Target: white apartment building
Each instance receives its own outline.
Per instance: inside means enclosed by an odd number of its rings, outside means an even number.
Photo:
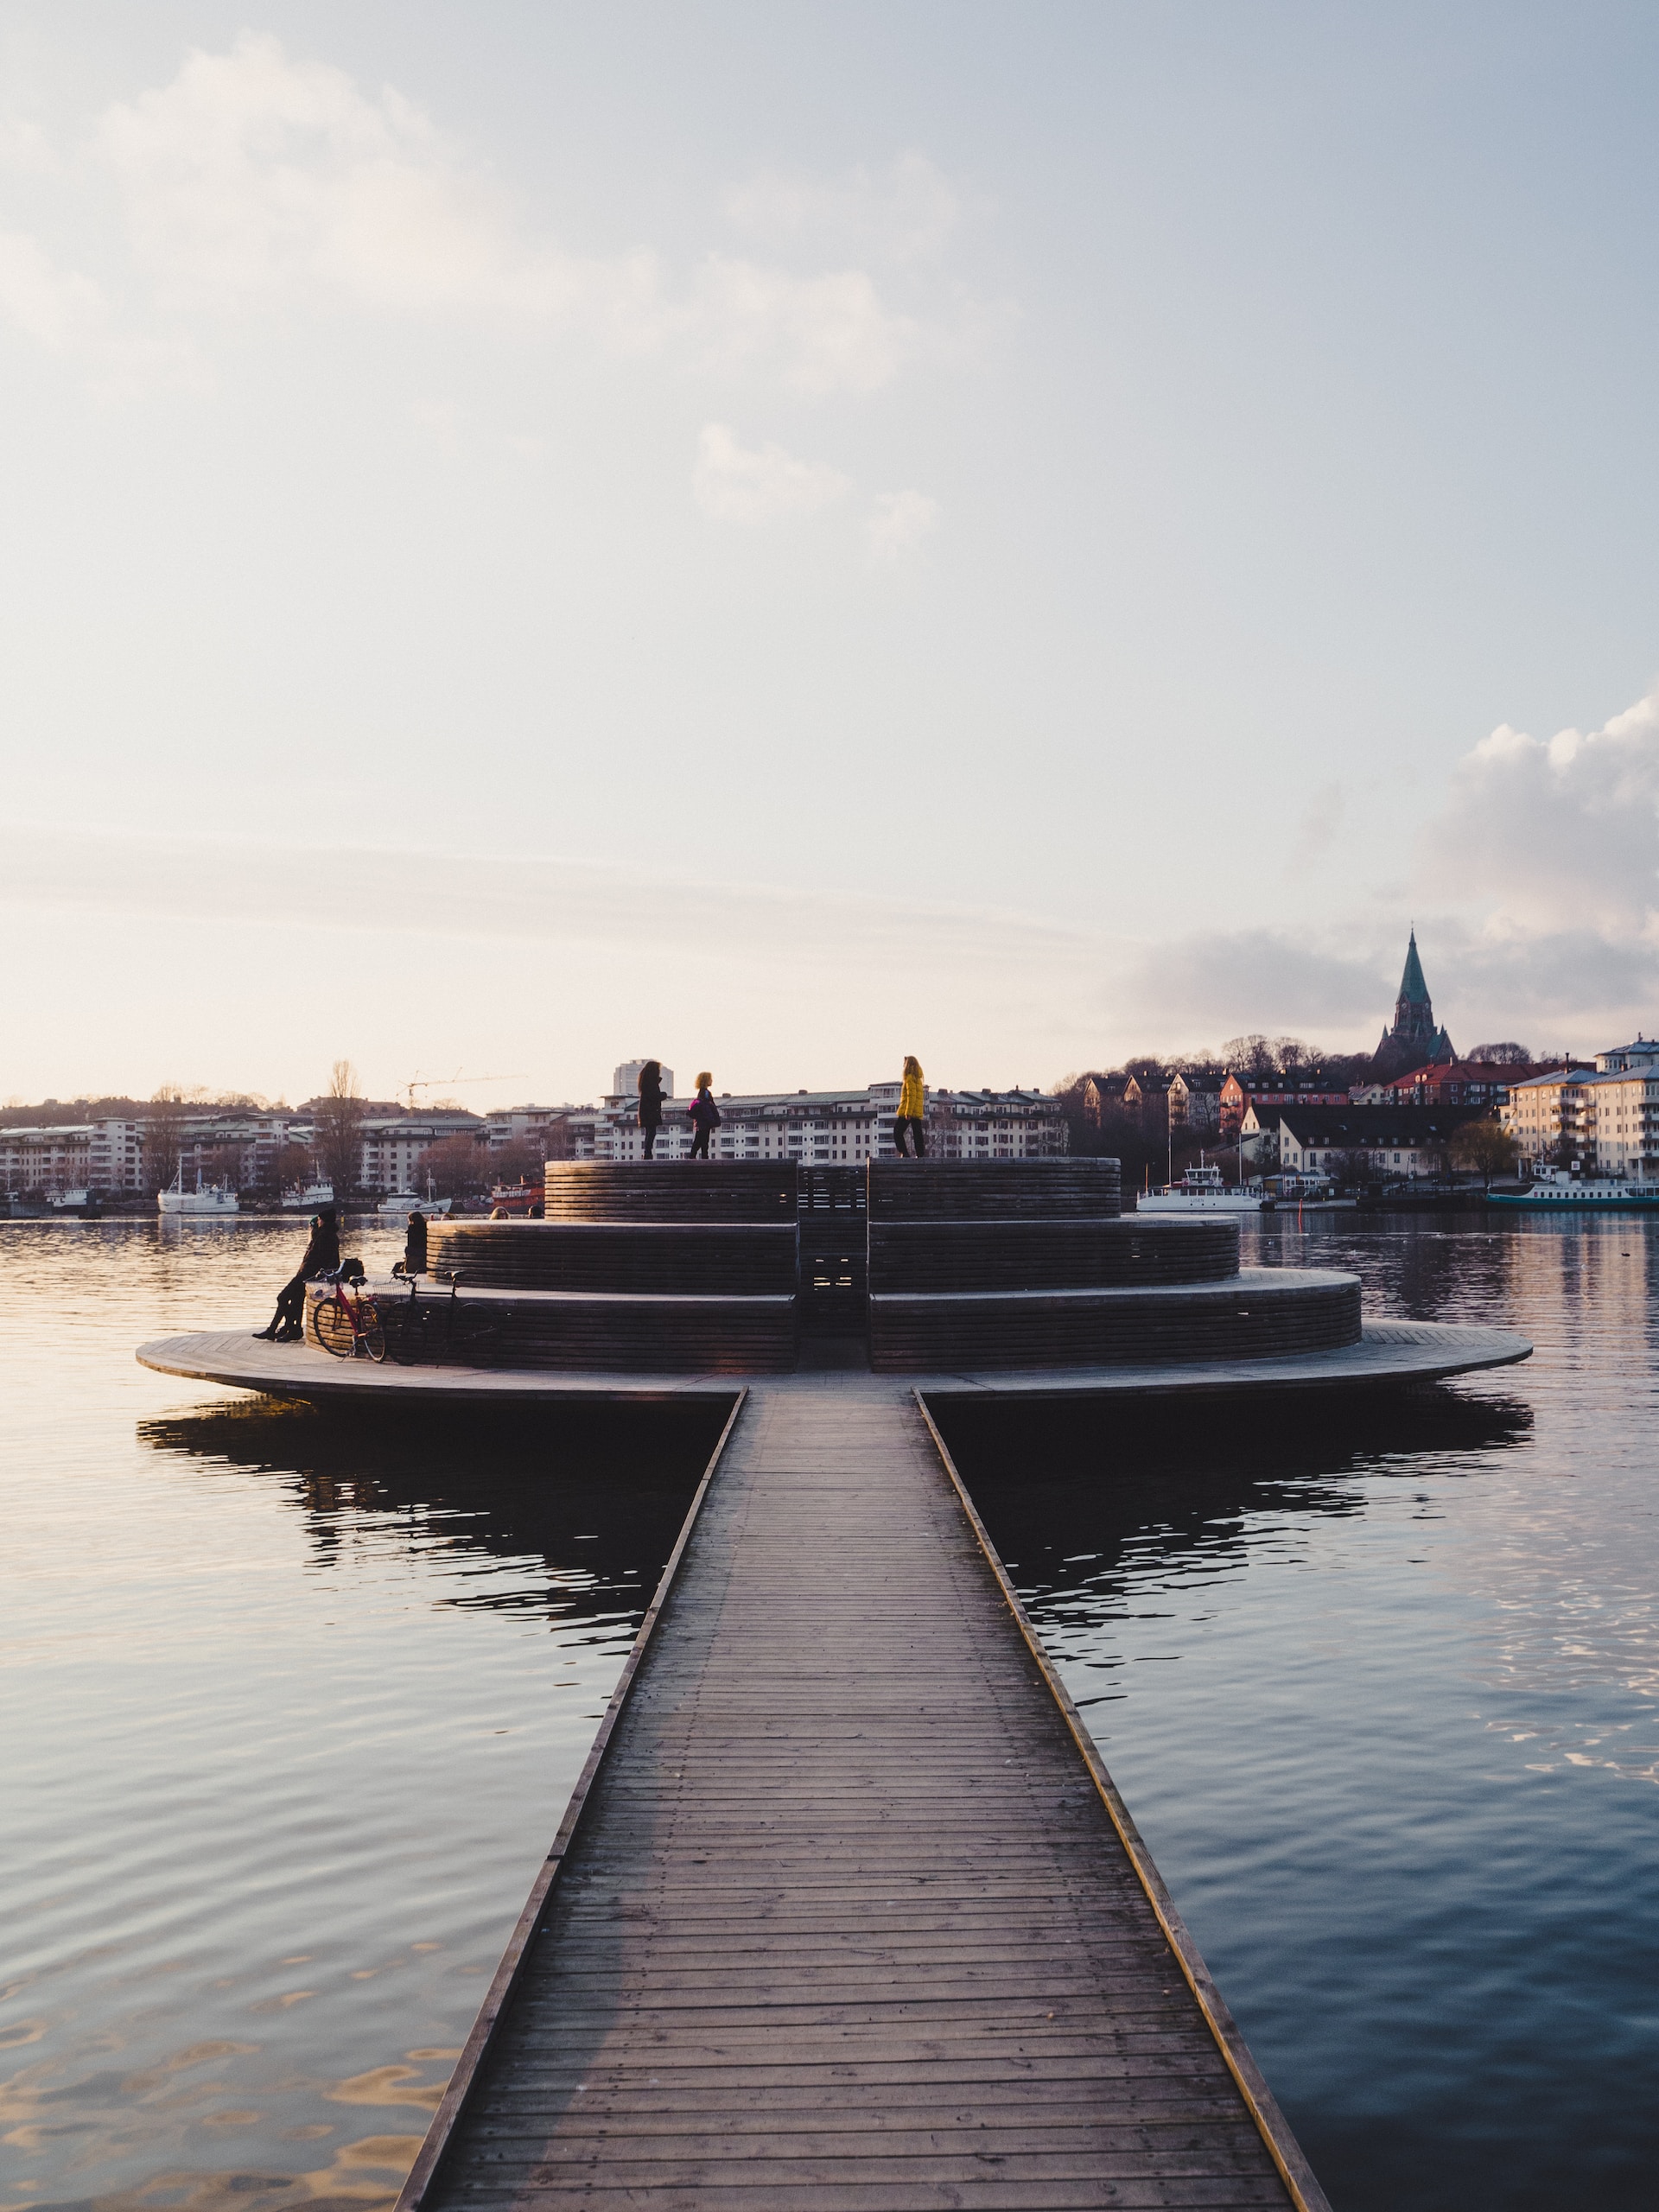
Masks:
[[[1604,1176],[1659,1178],[1659,1046],[1638,1039],[1636,1045],[1598,1054],[1596,1067],[1554,1071],[1514,1086],[1502,1111],[1503,1124],[1515,1140],[1521,1159],[1533,1165],[1566,1154],[1567,1160]]]
[[[97,1195],[112,1195],[140,1189],[143,1166],[142,1125],[135,1120],[109,1119],[90,1123],[0,1129],[0,1176],[6,1196],[85,1189]]]
[[[717,1096],[722,1122],[711,1140],[710,1157],[724,1160],[791,1160],[805,1165],[856,1166],[871,1157],[894,1157],[892,1131],[900,1087],[894,1082],[868,1085],[861,1090]],[[946,1159],[1007,1159],[1054,1155],[1066,1150],[1067,1129],[1057,1102],[1041,1093],[936,1090],[928,1093],[925,1123],[929,1154]],[[619,1089],[600,1106],[563,1115],[549,1156],[626,1161],[644,1158],[643,1138],[637,1124],[637,1098]],[[668,1101],[654,1156],[671,1160],[689,1158],[694,1133],[686,1114],[690,1100]]]
[[[468,1136],[482,1146],[489,1141],[489,1125],[481,1116],[458,1109],[365,1120],[360,1129],[360,1188],[374,1193],[419,1192],[418,1163],[423,1154],[431,1147],[454,1136]]]

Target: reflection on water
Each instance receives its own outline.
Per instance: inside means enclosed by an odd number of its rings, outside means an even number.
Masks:
[[[7,1784],[0,1797],[0,2205],[384,2205],[402,2179],[561,1811],[719,1424],[712,1410],[531,1424],[423,1421],[374,1428],[147,1374],[130,1357],[140,1337],[244,1314],[262,1322],[296,1244],[291,1224],[213,1224],[207,1233],[112,1223],[0,1225],[7,1330],[0,1339],[0,1492],[8,1537],[0,1561],[0,1713]],[[380,1261],[397,1247],[372,1229],[358,1242]]]
[[[1011,1421],[978,1410],[950,1415],[947,1433],[1009,1568],[1338,2212],[1387,2208],[1648,2207],[1659,2141],[1659,1512],[1656,1512],[1654,1296],[1659,1238],[1643,1220],[1357,1222],[1312,1215],[1254,1231],[1250,1257],[1355,1267],[1373,1310],[1519,1325],[1539,1346],[1533,1362],[1459,1389],[1343,1404],[1292,1400]]]
[[[366,1427],[147,1374],[130,1357],[141,1337],[267,1314],[303,1229],[244,1224],[1,1224],[0,1707],[5,1787],[0,1793],[0,2206],[379,2207],[397,2189],[554,1826],[708,1449],[715,1421]],[[1659,1759],[1654,1320],[1659,1235],[1648,1223],[1427,1219],[1376,1227],[1312,1215],[1249,1231],[1250,1256],[1357,1267],[1373,1310],[1515,1324],[1537,1341],[1535,1361],[1456,1390],[1343,1403],[1161,1405],[1092,1417],[947,1415],[965,1473],[1179,1899],[1340,2211],[1647,2206],[1659,2139]],[[373,1227],[353,1240],[374,1265],[397,1246]]]

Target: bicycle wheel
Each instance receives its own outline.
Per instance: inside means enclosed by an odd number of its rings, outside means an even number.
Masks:
[[[350,1359],[355,1352],[356,1334],[348,1302],[339,1294],[318,1302],[312,1309],[313,1334],[320,1347],[342,1359]]]
[[[428,1323],[427,1313],[402,1299],[382,1312],[381,1320],[387,1347],[397,1363],[406,1366],[418,1363],[423,1356]]]
[[[378,1308],[373,1298],[360,1297],[358,1302],[357,1325],[365,1351],[369,1358],[377,1364],[384,1362],[386,1351],[386,1338]]]

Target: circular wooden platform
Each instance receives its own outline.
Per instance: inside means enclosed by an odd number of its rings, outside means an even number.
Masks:
[[[1419,1383],[1524,1360],[1533,1350],[1529,1340],[1513,1331],[1422,1322],[1369,1321],[1357,1344],[1287,1357],[1065,1368],[964,1370],[875,1376],[864,1368],[778,1375],[488,1370],[459,1366],[378,1366],[364,1359],[341,1362],[308,1344],[278,1346],[255,1339],[247,1328],[183,1335],[144,1344],[136,1355],[141,1363],[160,1372],[289,1399],[317,1402],[537,1404],[644,1402],[693,1396],[729,1399],[741,1384],[769,1392],[831,1387],[886,1397],[916,1388],[926,1395],[969,1395],[1034,1399],[1370,1387]]]

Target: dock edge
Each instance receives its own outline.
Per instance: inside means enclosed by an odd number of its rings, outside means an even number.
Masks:
[[[1027,1613],[918,1387],[912,1394],[971,1529],[1015,1623],[1066,1723],[1145,1894],[1297,2212],[1332,2212],[1332,2209],[1217,1987],[1071,1698]]]
[[[495,2029],[518,1985],[531,1941],[543,1916],[565,1859],[579,1829],[588,1797],[615,1728],[626,1708],[659,1616],[671,1592],[705,1499],[749,1394],[747,1386],[740,1386],[614,1688],[548,1853],[508,1942],[419,2152],[398,2195],[393,2212],[416,2212],[441,2166],[454,2130],[468,2104]]]

